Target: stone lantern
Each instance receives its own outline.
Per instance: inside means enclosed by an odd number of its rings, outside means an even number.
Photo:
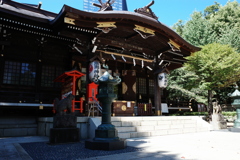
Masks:
[[[85,141],[85,147],[89,149],[98,150],[113,150],[124,149],[126,146],[126,141],[121,139],[118,137],[118,133],[114,125],[111,124],[111,106],[112,102],[117,96],[114,92],[114,85],[120,84],[121,80],[119,77],[114,78],[106,71],[102,76],[95,81],[93,81],[99,85],[99,93],[97,96],[98,99],[102,105],[102,121],[101,125],[99,125],[95,131],[95,137],[94,139]]]
[[[234,128],[236,128],[240,129],[240,93],[238,89],[238,86],[236,86],[236,90],[231,94],[230,93],[230,97],[232,97],[234,101],[233,101],[232,105],[236,108],[237,116],[237,118],[234,123]]]

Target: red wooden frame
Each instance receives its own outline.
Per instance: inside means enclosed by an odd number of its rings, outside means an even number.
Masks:
[[[65,72],[54,80],[54,82],[60,82],[64,83],[65,82],[67,78],[71,77],[72,79],[72,88],[71,86],[72,90],[72,93],[75,97],[76,93],[76,80],[81,77],[85,75],[86,74],[79,72],[81,71],[74,70],[70,70],[72,71],[67,71]],[[72,100],[72,112],[76,112],[74,111],[79,110],[81,114],[82,112],[83,114],[83,100],[81,97],[80,100],[75,100],[77,99]],[[80,108],[75,108],[75,104],[78,103],[80,103]]]

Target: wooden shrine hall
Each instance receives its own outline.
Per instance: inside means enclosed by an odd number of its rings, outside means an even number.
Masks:
[[[77,96],[75,101],[84,101],[83,109],[75,110],[82,115],[86,115],[89,109],[89,105],[98,100],[95,97],[97,93],[97,85],[93,85],[92,78],[96,78],[96,74],[101,75],[104,70],[101,65],[108,65],[110,73],[114,76],[119,76],[122,80],[121,84],[113,88],[119,97],[113,103],[113,115],[129,116],[136,115],[133,107],[138,106],[139,115],[161,115],[161,103],[166,101],[166,91],[158,86],[159,74],[166,73],[182,66],[185,61],[184,57],[189,56],[200,49],[188,43],[170,28],[158,21],[158,18],[151,9],[154,1],[151,2],[144,7],[137,9],[133,12],[125,11],[116,11],[112,10],[110,1],[103,3],[94,5],[99,8],[99,12],[87,12],[65,5],[63,6],[61,11],[57,14],[41,9],[41,4],[35,5],[19,3],[11,0],[2,0],[0,5],[0,109],[3,114],[11,114],[15,111],[19,113],[33,114],[37,116],[44,116],[52,114],[52,104],[55,97],[61,98],[64,93],[62,91],[62,82],[54,80],[61,75],[73,71],[81,75],[71,82],[74,83],[74,89],[67,92]],[[153,110],[148,108],[150,107],[156,108]],[[89,72],[94,72],[93,76]]]

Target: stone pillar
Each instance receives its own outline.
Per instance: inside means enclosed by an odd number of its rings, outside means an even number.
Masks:
[[[126,141],[121,139],[118,137],[118,133],[114,125],[111,124],[111,105],[113,100],[117,97],[114,93],[114,85],[120,84],[121,80],[118,76],[115,80],[107,71],[94,83],[99,83],[99,93],[97,96],[98,99],[102,105],[102,122],[95,131],[95,138],[85,141],[85,148],[91,149],[94,150],[115,150],[124,149],[126,146]]]
[[[234,101],[233,101],[232,105],[236,108],[237,116],[237,118],[234,123],[234,128],[238,128],[240,132],[240,93],[238,89],[238,86],[236,86],[236,91],[235,89],[234,93],[233,93],[229,96],[232,97]]]
[[[113,89],[116,82],[102,81],[104,82],[99,82],[99,93],[97,96],[98,100],[101,102],[102,106],[102,121],[101,126],[100,124],[96,130],[94,140],[119,140],[118,133],[114,125],[111,124],[111,107],[112,101],[118,96],[114,93]]]

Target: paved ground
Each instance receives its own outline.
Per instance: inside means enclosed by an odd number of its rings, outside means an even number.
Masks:
[[[139,138],[127,139],[128,146],[137,147],[143,150],[139,151],[112,155],[89,158],[87,160],[113,160],[154,160],[183,160],[181,159],[194,160],[240,160],[240,132],[232,132],[225,130],[220,130],[222,131],[217,131],[198,133],[175,135],[161,136],[157,137]],[[49,137],[17,137],[15,138],[0,138],[0,160],[28,160],[32,159],[22,147],[18,143],[39,142],[47,142]]]

